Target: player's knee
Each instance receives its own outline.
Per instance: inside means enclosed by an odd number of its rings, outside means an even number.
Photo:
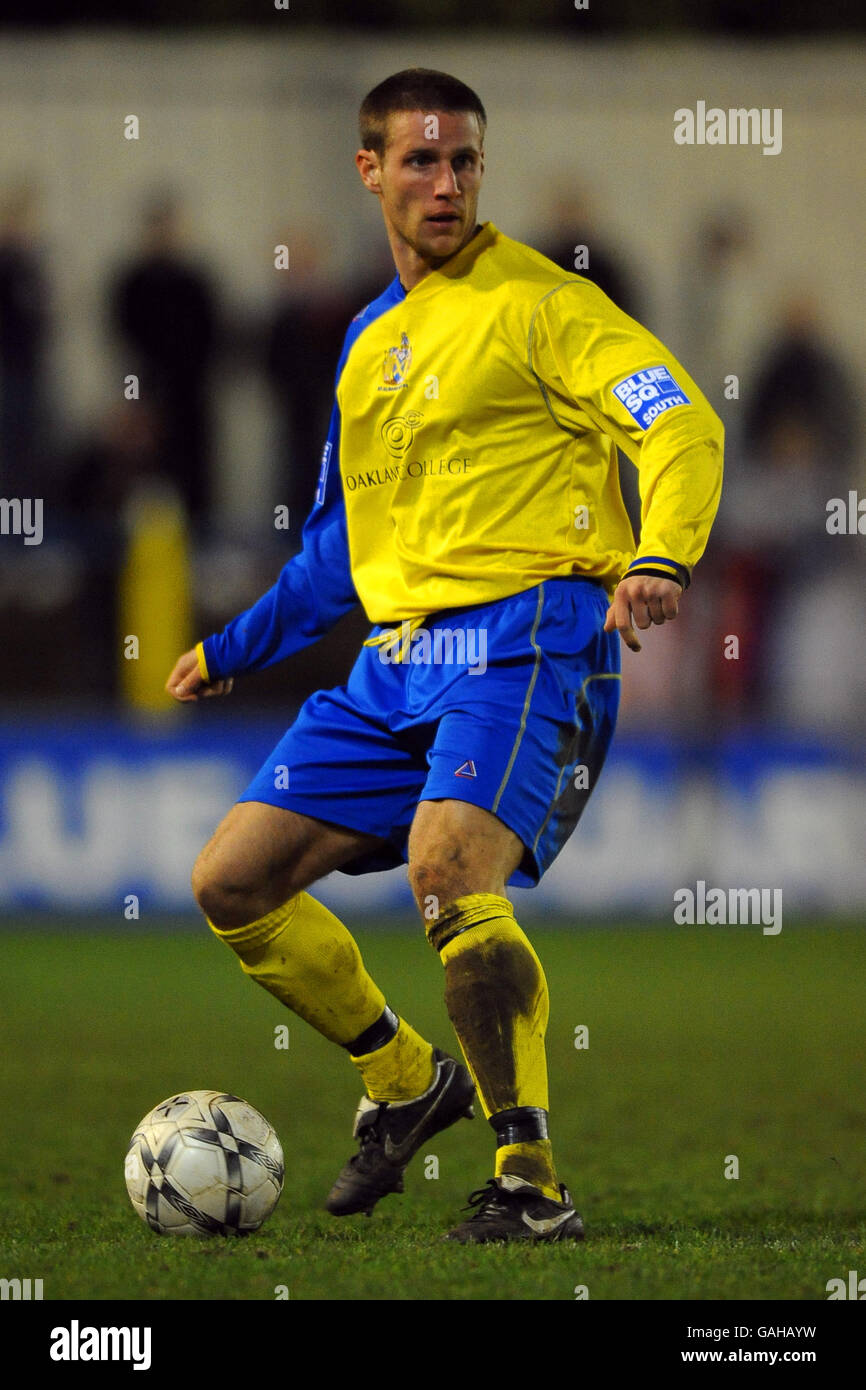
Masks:
[[[472,881],[459,861],[441,859],[435,856],[429,856],[409,865],[408,875],[411,888],[422,915],[429,916],[431,905],[438,912],[455,899],[475,890],[469,885]]]
[[[201,910],[210,922],[220,927],[232,927],[246,925],[251,908],[249,890],[236,878],[229,874],[225,865],[208,857],[205,850],[199,857],[193,869],[192,880],[193,893]]]
[[[223,906],[224,890],[213,870],[200,857],[195,863],[191,878],[192,891],[199,908],[210,921],[219,921],[219,907]]]

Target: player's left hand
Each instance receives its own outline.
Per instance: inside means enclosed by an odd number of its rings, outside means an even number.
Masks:
[[[641,651],[641,644],[634,629],[646,630],[653,624],[660,625],[675,618],[678,613],[678,601],[683,591],[681,586],[675,581],[647,575],[635,575],[623,579],[616,588],[605,618],[604,631],[611,632],[617,629],[624,644],[635,652]]]

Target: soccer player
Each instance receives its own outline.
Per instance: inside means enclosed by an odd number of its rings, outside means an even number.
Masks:
[[[362,102],[357,166],[365,186],[379,201],[398,274],[349,325],[336,374],[336,396],[314,504],[297,553],[257,604],[178,660],[166,687],[180,701],[227,693],[235,676],[264,668],[313,642],[358,602],[373,626],[343,687],[314,694],[201,854],[192,876],[195,895],[215,933],[237,953],[244,971],[351,1056],[365,1086],[353,1129],[358,1145],[325,1202],[334,1215],[370,1211],[382,1196],[403,1190],[403,1170],[424,1141],[471,1112],[475,1090],[496,1137],[495,1170],[449,1237],[459,1241],[580,1239],[584,1225],[556,1171],[548,1130],[547,987],[541,961],[515,918],[507,886],[536,884],[572,833],[599,775],[614,728],[619,694],[619,640],[639,652],[637,631],[672,620],[708,537],[721,489],[722,425],[695,383],[659,341],[590,283],[477,219],[486,116],[477,94],[448,74],[414,68],[387,78]],[[445,1002],[467,1066],[433,1046],[385,1001],[346,927],[306,890],[332,869],[357,874],[405,863],[428,939],[444,966]],[[637,548],[618,488],[617,445],[638,467],[643,516]]]

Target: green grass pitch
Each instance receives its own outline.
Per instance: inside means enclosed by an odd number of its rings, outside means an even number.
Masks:
[[[405,1196],[386,1198],[371,1218],[332,1219],[322,1208],[323,1195],[354,1146],[349,1133],[360,1084],[349,1060],[244,978],[233,957],[205,931],[100,933],[77,929],[3,934],[0,1009],[3,1089],[0,1134],[0,1276],[43,1278],[45,1299],[273,1299],[280,1285],[295,1299],[573,1300],[580,1285],[592,1300],[826,1299],[826,1281],[866,1267],[864,1168],[866,1013],[862,1007],[866,931],[834,925],[787,926],[778,937],[764,937],[759,927],[536,929],[526,920],[550,980],[551,1130],[561,1178],[569,1185],[588,1226],[584,1245],[452,1248],[439,1241],[472,1190],[492,1172],[492,1134],[481,1116],[431,1140],[409,1169]],[[281,1202],[263,1230],[244,1240],[157,1238],[134,1215],[122,1182],[125,1147],[138,1119],[162,1098],[187,1087],[233,1090],[263,1111],[277,1128],[287,1157],[287,1179]],[[457,1048],[441,999],[441,968],[419,931],[417,935],[358,931],[365,959],[392,1004],[441,1046]],[[439,1178],[424,1178],[425,1154],[439,1158]],[[289,1050],[273,1046],[279,1024],[289,1024]],[[588,1028],[588,1048],[575,1049],[575,1028]],[[724,1177],[731,1155],[738,1159],[739,1178]]]

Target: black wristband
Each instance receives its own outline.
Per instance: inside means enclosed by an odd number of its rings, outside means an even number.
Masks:
[[[626,579],[636,575],[646,575],[668,579],[679,584],[685,590],[690,586],[690,576],[684,566],[676,565],[677,575],[672,575],[668,572],[649,565],[639,565],[629,569],[622,578]]]

